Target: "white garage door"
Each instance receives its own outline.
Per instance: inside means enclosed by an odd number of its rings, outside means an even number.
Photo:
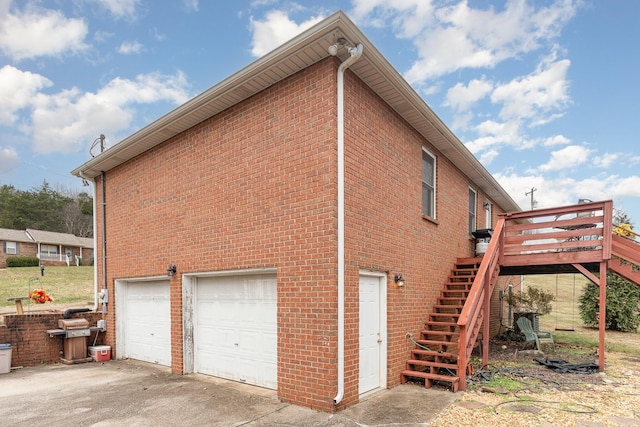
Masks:
[[[275,275],[243,275],[230,277],[198,278],[195,292],[194,365],[197,372],[273,389],[277,389],[277,296]]]
[[[169,280],[140,282],[128,282],[124,287],[125,294],[124,299],[124,313],[119,313],[122,315],[120,328],[124,333],[124,357],[167,366],[171,366],[170,302]]]

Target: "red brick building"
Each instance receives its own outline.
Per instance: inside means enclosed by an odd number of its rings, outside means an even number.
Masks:
[[[90,265],[93,260],[93,239],[81,237],[66,233],[53,232],[33,229],[17,230],[0,228],[0,242],[2,246],[0,253],[0,268],[5,268],[7,264],[7,259],[11,257],[38,257],[41,265]]]
[[[417,334],[457,258],[474,256],[473,229],[490,228],[500,213],[520,208],[365,36],[342,12],[338,12],[77,168],[72,174],[95,182],[97,267],[100,288],[106,288],[107,342],[116,358],[129,357],[169,366],[178,374],[198,372],[276,389],[282,400],[328,412],[356,403],[362,394],[397,385],[411,347],[406,332]]]

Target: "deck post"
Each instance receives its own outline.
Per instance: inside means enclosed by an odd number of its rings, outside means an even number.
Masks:
[[[464,325],[460,325],[459,332],[460,332],[458,344],[458,349],[459,353],[458,360],[458,370],[457,374],[459,378],[459,391],[466,391],[466,372],[468,360],[466,342],[466,324],[462,324]]]
[[[605,369],[605,339],[606,317],[606,298],[607,276],[607,261],[600,262],[599,295],[599,369],[602,373]]]
[[[491,281],[492,270],[488,268],[486,269],[484,281],[484,294],[483,303],[484,307],[483,312],[483,331],[482,350],[483,368],[489,364],[489,346],[490,342],[489,338],[490,334],[490,319]]]

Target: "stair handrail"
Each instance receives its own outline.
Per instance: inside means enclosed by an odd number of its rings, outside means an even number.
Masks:
[[[487,250],[482,260],[466,301],[458,319],[459,335],[458,347],[459,351],[458,364],[459,390],[464,391],[466,387],[466,371],[471,355],[471,351],[478,334],[470,334],[470,329],[475,330],[479,329],[478,321],[484,301],[491,296],[495,282],[491,278],[498,277],[496,273],[499,269],[503,246],[505,217],[500,217],[497,222]]]
[[[627,237],[618,235],[614,233],[611,235],[612,241],[611,247],[612,255],[634,264],[640,266],[640,244],[636,241]]]

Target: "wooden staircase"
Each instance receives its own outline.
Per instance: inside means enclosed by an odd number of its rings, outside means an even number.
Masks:
[[[401,372],[401,382],[405,383],[411,378],[419,378],[424,379],[425,387],[430,388],[435,381],[450,383],[452,391],[458,391],[460,383],[460,378],[458,374],[458,360],[459,350],[458,346],[459,330],[457,323],[476,276],[481,260],[477,257],[458,260],[427,320],[424,328],[420,333],[420,338],[415,340],[416,346],[411,352],[411,357],[406,363],[406,369]],[[414,339],[411,335],[407,334],[409,338]]]
[[[617,258],[612,258],[609,262],[608,268],[613,271],[622,277],[636,284],[636,285],[640,285],[640,270],[635,270],[633,264],[626,264],[621,262],[621,259]]]
[[[613,235],[612,238],[612,254],[618,258],[609,259],[608,268],[616,273],[620,276],[640,286],[640,270],[635,269],[640,265],[640,245],[635,241],[621,236]],[[627,262],[622,262],[623,260]]]
[[[492,238],[483,258],[466,258],[458,260],[427,320],[418,340],[407,334],[415,343],[405,370],[401,371],[401,382],[405,383],[411,378],[423,379],[428,389],[435,381],[449,383],[453,391],[465,390],[472,351],[480,335],[488,337],[490,331],[489,316],[491,298],[499,275],[545,274],[577,271],[601,287],[601,298],[606,290],[606,270],[609,269],[640,286],[640,244],[635,240],[616,235],[612,232],[612,201],[582,203],[569,206],[503,214],[496,223]],[[599,328],[599,365],[605,369],[605,316],[601,316]],[[487,366],[489,357],[488,346],[482,346],[482,363]],[[568,215],[570,219],[558,219]]]

